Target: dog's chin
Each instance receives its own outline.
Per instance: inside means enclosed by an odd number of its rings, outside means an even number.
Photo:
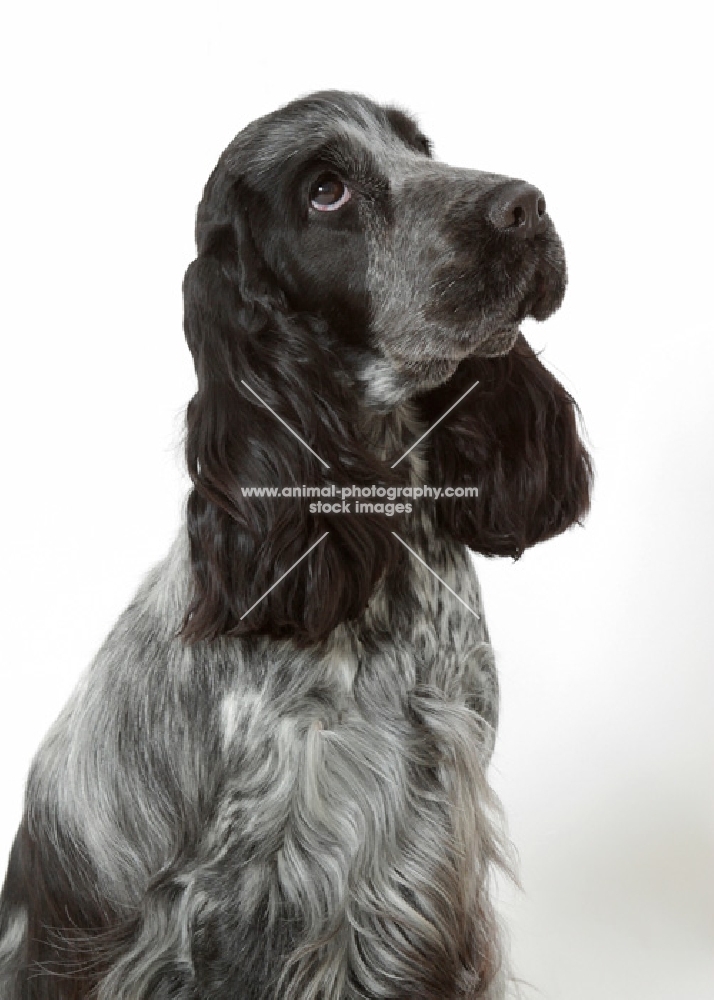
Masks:
[[[486,331],[480,330],[476,332],[464,332],[457,335],[453,342],[449,344],[440,345],[438,358],[434,358],[434,362],[442,362],[461,361],[467,358],[489,358],[502,356],[506,354],[513,348],[520,332],[518,321],[509,321],[496,325]]]
[[[514,346],[520,332],[519,327],[514,325],[495,331],[487,336],[470,352],[468,356],[488,358],[502,356],[508,353]]]
[[[520,332],[518,326],[507,326],[489,333],[475,343],[459,345],[449,352],[450,356],[417,360],[400,358],[397,366],[402,383],[410,386],[420,392],[439,386],[451,378],[461,361],[469,357],[493,358],[505,355],[513,348]]]
[[[364,386],[367,401],[372,408],[385,412],[412,396],[440,386],[451,378],[462,361],[469,357],[494,358],[507,354],[513,347],[520,332],[517,325],[505,325],[484,335],[451,345],[443,351],[447,356],[411,358],[399,355],[387,357],[373,357],[366,363],[360,376]]]

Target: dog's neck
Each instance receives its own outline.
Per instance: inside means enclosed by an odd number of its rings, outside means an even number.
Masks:
[[[408,399],[386,412],[366,405],[361,408],[359,416],[359,430],[363,439],[377,458],[385,463],[385,472],[394,466],[403,464],[416,475],[422,474],[421,483],[426,472],[426,464],[420,460],[418,449],[407,452],[418,439],[424,431],[423,421],[420,420],[416,405]]]

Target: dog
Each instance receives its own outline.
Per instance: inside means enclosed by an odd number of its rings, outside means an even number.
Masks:
[[[511,866],[501,809],[486,777],[498,719],[498,682],[471,553],[513,557],[585,519],[594,475],[575,401],[535,355],[519,330],[524,317],[544,320],[560,306],[566,287],[565,255],[540,191],[523,180],[441,164],[412,116],[352,93],[313,93],[249,124],[225,149],[206,185],[196,218],[197,255],[185,274],[184,327],[199,385],[187,408],[186,457],[192,483],[183,525],[166,559],[149,573],[41,746],[29,772],[24,815],[13,847],[0,905],[0,997],[15,1000],[500,1000],[508,990],[508,966],[489,890],[493,872]]]

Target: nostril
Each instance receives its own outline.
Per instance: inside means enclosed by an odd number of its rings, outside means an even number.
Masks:
[[[520,239],[528,239],[544,231],[547,225],[546,214],[546,200],[538,189],[524,182],[517,181],[506,184],[495,193],[487,211],[487,217],[499,232],[511,234]]]

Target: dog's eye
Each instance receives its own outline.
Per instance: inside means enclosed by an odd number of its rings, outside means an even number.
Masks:
[[[317,178],[310,188],[310,202],[313,208],[319,211],[333,211],[342,207],[351,197],[350,191],[336,173],[324,173]]]

